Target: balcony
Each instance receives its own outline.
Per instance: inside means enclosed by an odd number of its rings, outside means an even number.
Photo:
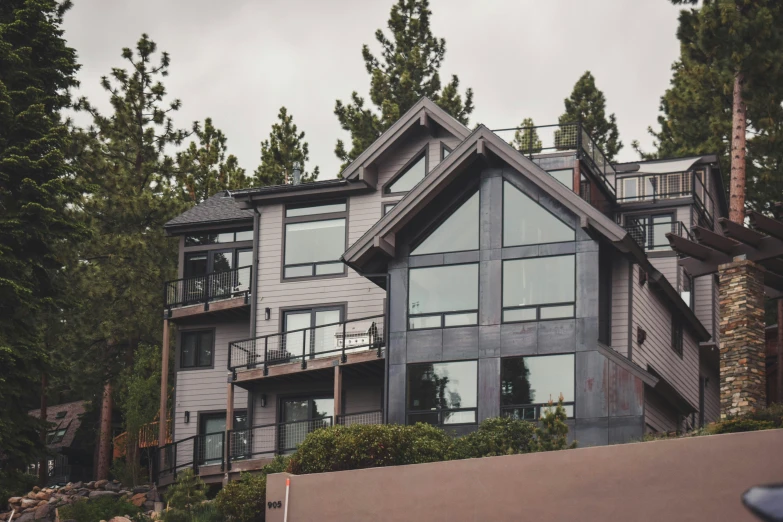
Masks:
[[[662,174],[642,174],[622,177],[618,179],[618,195],[617,202],[623,204],[658,203],[656,202],[686,198],[692,198],[693,204],[698,215],[711,229],[714,225],[714,214],[715,202],[705,186],[702,177],[703,173],[699,171],[691,171],[687,172]]]
[[[249,305],[252,286],[252,266],[245,266],[239,268],[190,277],[166,282],[164,286],[164,305],[170,318],[176,318],[188,316],[203,312],[225,310]]]
[[[267,376],[282,375],[306,369],[321,369],[333,366],[336,358],[343,364],[364,362],[382,357],[386,341],[384,334],[384,315],[368,317],[263,336],[251,339],[237,341],[229,343],[229,355],[228,368],[234,375],[234,380],[238,382],[251,380]]]
[[[687,227],[680,221],[676,221],[669,219],[658,221],[653,218],[641,218],[627,217],[624,227],[640,247],[649,252],[672,251],[668,240],[666,234],[671,233],[687,239],[691,239],[691,234]]]

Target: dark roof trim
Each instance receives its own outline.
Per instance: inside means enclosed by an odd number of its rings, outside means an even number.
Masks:
[[[654,390],[659,393],[662,397],[674,406],[680,413],[685,415],[693,413],[699,410],[691,404],[688,400],[652,366],[648,363],[647,369],[651,375],[658,379],[657,384],[653,386]]]
[[[188,223],[164,226],[164,230],[168,236],[174,236],[194,232],[207,232],[215,230],[225,230],[229,228],[235,228],[241,226],[252,226],[253,220],[252,216],[247,218],[226,220],[216,220],[212,221]]]
[[[403,135],[414,126],[425,125],[431,120],[458,138],[463,139],[470,133],[469,129],[452,117],[428,98],[422,97],[371,145],[342,171],[341,176],[345,179],[362,179],[362,168],[371,165],[387,148],[393,144]]]
[[[241,208],[249,209],[257,205],[273,203],[283,203],[301,201],[309,201],[350,195],[370,191],[375,189],[374,185],[361,180],[351,181],[340,179],[322,181],[297,185],[285,185],[233,192],[233,197]]]
[[[659,379],[648,372],[638,365],[628,359],[624,356],[613,349],[599,342],[597,344],[598,352],[605,356],[608,359],[640,379],[646,384],[653,387],[657,384]]]

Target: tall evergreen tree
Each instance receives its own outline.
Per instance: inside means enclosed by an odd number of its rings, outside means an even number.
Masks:
[[[180,144],[188,132],[174,128],[170,114],[181,107],[180,101],[165,102],[166,90],[160,79],[168,74],[170,60],[167,53],[163,52],[155,65],[157,46],[145,33],[138,42],[135,50],[124,48],[122,54],[130,69],[113,68],[110,77],[102,78],[102,86],[109,93],[112,111],[108,117],[102,114],[85,99],[79,101],[78,108],[92,114],[94,124],[82,137],[79,159],[86,182],[93,184],[93,191],[82,199],[78,208],[83,219],[93,232],[92,240],[79,245],[79,263],[74,268],[75,285],[91,298],[74,323],[81,324],[88,337],[83,344],[97,348],[99,352],[84,350],[85,364],[95,368],[95,373],[104,379],[98,475],[101,479],[108,475],[110,431],[106,416],[111,414],[112,381],[122,368],[132,364],[135,349],[140,343],[159,344],[161,335],[160,312],[163,307],[161,288],[163,281],[176,273],[176,243],[164,235],[162,225],[186,208],[175,184],[176,168],[173,159],[165,155],[165,147]]]
[[[277,185],[292,182],[291,177],[295,164],[301,168],[302,182],[309,182],[317,180],[320,169],[316,166],[311,173],[305,172],[305,165],[309,158],[309,146],[305,139],[305,131],[299,132],[297,126],[293,122],[293,116],[288,113],[286,107],[281,107],[278,116],[278,122],[273,124],[268,140],[261,141],[261,163],[254,173],[255,175],[254,184],[258,186]]]
[[[245,175],[245,170],[238,166],[237,158],[233,155],[226,156],[226,136],[212,124],[211,118],[206,118],[203,128],[197,124],[193,124],[193,133],[198,139],[198,144],[192,140],[187,149],[176,154],[179,183],[184,191],[183,196],[187,202],[199,203],[218,192],[224,190],[233,190],[247,187],[248,181]]]
[[[351,133],[351,147],[348,151],[342,140],[338,140],[335,150],[344,167],[360,154],[403,114],[423,96],[428,97],[466,126],[473,109],[473,92],[469,87],[463,96],[459,94],[459,79],[455,74],[447,85],[442,86],[439,70],[446,51],[445,40],[437,38],[431,33],[429,0],[398,0],[391,10],[388,27],[392,37],[387,37],[380,28],[376,31],[375,37],[382,49],[381,58],[376,57],[365,44],[361,50],[367,72],[371,75],[370,99],[377,112],[364,106],[364,99],[353,91],[349,105],[337,100],[335,107],[335,112],[343,129]]]
[[[3,405],[0,421],[0,461],[0,469],[28,464],[44,450],[39,430],[46,429],[37,420],[27,415],[27,409],[37,407],[42,378],[51,370],[52,359],[46,343],[46,324],[58,320],[62,294],[60,276],[64,264],[63,245],[75,239],[80,232],[78,225],[69,217],[68,204],[77,194],[72,163],[66,157],[71,135],[59,112],[70,105],[69,89],[76,85],[76,53],[63,39],[62,18],[71,3],[51,0],[5,0],[0,5],[0,369],[0,401]]]
[[[510,144],[519,151],[525,154],[531,154],[540,153],[542,149],[542,142],[535,127],[535,124],[532,118],[525,118],[520,124],[518,129],[515,132],[513,141]]]
[[[576,83],[570,96],[564,100],[565,112],[559,117],[559,124],[581,122],[583,128],[592,138],[608,159],[612,161],[623,145],[619,138],[619,132],[617,126],[615,114],[606,115],[606,99],[604,93],[596,87],[595,79],[590,71],[586,71]],[[555,140],[564,140],[563,131],[558,131]]]

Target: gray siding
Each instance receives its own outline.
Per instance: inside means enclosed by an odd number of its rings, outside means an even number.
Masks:
[[[651,289],[649,284],[639,285],[639,265],[634,265],[632,286],[633,290],[633,361],[645,369],[649,364],[687,400],[694,408],[698,408],[698,377],[699,353],[698,346],[688,328],[684,329],[683,355],[682,359],[673,350],[671,344],[671,312],[667,304]],[[647,335],[645,342],[639,345],[637,333],[639,327],[645,330]]]
[[[630,312],[629,289],[628,281],[630,268],[629,262],[619,255],[614,257],[612,275],[612,293],[611,302],[612,308],[611,326],[612,330],[611,335],[611,347],[616,351],[628,357],[628,325]]]
[[[702,378],[708,379],[704,392],[704,420],[705,424],[718,421],[720,417],[720,398],[719,389],[720,385],[719,372],[717,368],[712,367],[703,360],[700,364],[700,374]]]
[[[678,262],[678,258],[673,255],[672,256],[660,257],[653,257],[649,258],[652,265],[660,272],[664,275],[674,288],[678,289],[680,288],[678,274],[679,267]]]
[[[645,423],[647,427],[647,432],[653,432],[662,433],[677,431],[677,414],[673,407],[666,402],[663,398],[648,387],[645,391]]]
[[[225,411],[227,403],[227,382],[228,342],[247,338],[248,322],[242,321],[200,324],[196,327],[181,328],[180,332],[194,329],[215,328],[215,338],[214,369],[184,370],[177,371],[176,382],[174,431],[175,441],[198,434],[197,412],[210,411]],[[247,403],[247,391],[235,387],[234,404],[236,409],[244,409]],[[190,411],[190,422],[186,424],[184,418],[184,411]],[[179,346],[175,357],[179,360]]]
[[[715,313],[714,309],[715,303],[714,292],[715,294],[713,275],[699,277],[694,279],[694,312],[698,318],[709,332],[713,334],[714,338]]]

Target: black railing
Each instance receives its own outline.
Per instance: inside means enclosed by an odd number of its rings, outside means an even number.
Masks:
[[[251,291],[252,273],[252,266],[247,266],[225,271],[217,272],[165,282],[164,289],[165,308],[171,308],[203,303],[207,305],[211,301],[243,296],[247,300]]]
[[[315,419],[260,425],[245,429],[228,431],[228,435],[230,443],[229,462],[234,462],[261,457],[271,458],[276,455],[293,452],[309,433],[321,428],[331,427],[333,423],[333,417],[323,417]]]
[[[224,444],[226,433],[222,431],[210,433],[195,435],[157,448],[156,464],[158,477],[162,475],[172,475],[175,480],[177,473],[183,469],[190,468],[197,472],[202,466],[220,466],[221,471],[225,469],[225,453]]]
[[[344,426],[350,426],[355,424],[364,425],[376,425],[383,424],[383,410],[372,410],[374,411],[369,411],[347,414],[342,414],[335,417],[336,424]]]
[[[619,189],[617,203],[652,203],[662,200],[692,197],[697,210],[702,217],[710,226],[714,226],[714,201],[702,180],[700,171],[691,171],[687,172],[662,174],[643,174],[620,177],[617,182]]]
[[[229,343],[229,354],[228,367],[230,371],[263,367],[265,376],[270,365],[281,364],[300,361],[304,370],[308,360],[328,356],[341,355],[343,362],[347,359],[347,354],[371,350],[376,350],[379,358],[386,343],[384,335],[384,315],[363,318],[317,326],[244,340]]]
[[[680,221],[654,221],[648,218],[639,219],[631,217],[627,217],[624,227],[640,247],[647,251],[655,251],[672,250],[665,234],[670,233],[688,239],[692,239],[691,234],[687,227]]]
[[[543,414],[546,410],[551,408],[552,412],[556,408],[556,404],[551,404],[521,405],[501,406],[501,416],[519,420],[535,421],[541,418]],[[574,402],[564,402],[563,406],[569,419],[574,417]]]
[[[590,136],[581,123],[564,123],[559,124],[501,129],[492,131],[497,133],[514,131],[520,138],[512,143],[519,152],[531,159],[537,155],[572,150],[577,151],[579,158],[584,160],[593,175],[599,179],[602,185],[613,198],[617,195],[614,180],[617,172],[605,155]]]

